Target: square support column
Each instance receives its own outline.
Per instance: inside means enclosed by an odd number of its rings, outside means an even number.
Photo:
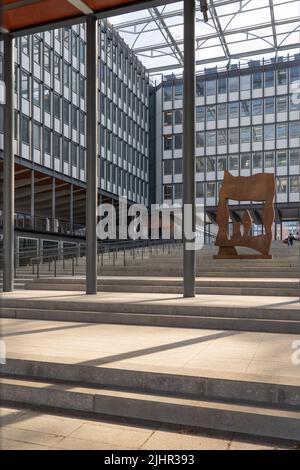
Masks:
[[[183,279],[183,297],[195,297],[195,285],[196,263],[195,251],[191,249],[196,237],[188,238],[184,228],[188,224],[190,231],[195,232],[195,0],[184,0],[184,63],[183,86],[183,216],[183,270],[184,274]],[[193,220],[185,220],[190,218]]]
[[[97,61],[98,57],[97,46],[97,37],[98,21],[94,15],[88,15],[86,23],[86,43],[87,51],[86,55],[87,59],[86,68],[86,114],[87,118],[86,129],[86,144],[87,148],[86,167],[86,294],[97,294],[97,238],[96,234],[97,214],[97,132],[97,93],[98,89],[97,82]]]
[[[14,95],[13,89],[14,73],[14,50],[13,39],[11,35],[7,34],[4,37],[4,73],[5,95],[4,142],[3,183],[3,193],[4,197],[3,206],[3,292],[9,292],[13,291],[14,283]]]

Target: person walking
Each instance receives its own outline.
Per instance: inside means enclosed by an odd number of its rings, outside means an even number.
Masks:
[[[294,238],[292,234],[290,233],[288,237],[288,246],[292,247],[293,245],[293,240]]]

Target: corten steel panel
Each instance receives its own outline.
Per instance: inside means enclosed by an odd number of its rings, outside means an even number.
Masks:
[[[7,30],[12,32],[26,28],[42,26],[50,23],[82,16],[84,13],[66,0],[28,0],[28,2],[24,2],[24,6],[21,6],[10,9],[4,8],[18,3],[22,5],[22,2],[16,2],[16,0],[2,0],[2,5],[4,9],[0,16],[1,26]],[[81,0],[96,13],[113,8],[122,7],[144,2],[141,0]]]

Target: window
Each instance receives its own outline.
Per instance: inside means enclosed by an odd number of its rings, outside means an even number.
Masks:
[[[218,81],[218,93],[221,94],[225,94],[227,91],[227,82],[226,78],[219,78]]]
[[[44,45],[44,70],[50,73],[51,71],[51,53],[50,48],[46,45]]]
[[[216,161],[215,157],[207,157],[207,172],[215,172],[216,168]]]
[[[299,96],[299,92],[296,99],[293,95],[292,93],[290,96],[290,111],[300,111],[300,103],[298,98]]]
[[[299,181],[299,176],[290,176],[290,192],[293,193],[299,193],[300,187],[300,183],[299,185],[300,179]]]
[[[183,121],[183,114],[182,110],[175,110],[175,125],[181,125]]]
[[[33,123],[33,145],[34,149],[39,150],[40,150],[41,146],[41,141],[40,143],[41,137],[41,128],[39,124],[35,123]]]
[[[227,143],[227,130],[223,129],[225,130],[221,129],[223,130],[218,130],[217,132],[218,144],[219,146],[228,144]]]
[[[282,167],[287,165],[287,151],[285,150],[281,151],[277,151],[277,165]]]
[[[29,76],[27,73],[23,72],[21,74],[21,90],[22,98],[29,100]]]
[[[206,132],[206,145],[207,147],[211,147],[216,145],[216,132],[214,131],[210,131]]]
[[[214,198],[216,194],[216,183],[214,182],[207,182],[206,194],[207,198]]]
[[[252,103],[252,110],[253,116],[261,116],[263,113],[263,100],[261,99],[254,99]]]
[[[78,127],[78,116],[77,109],[73,104],[72,106],[71,113],[72,129],[77,131]]]
[[[72,90],[74,93],[78,93],[78,74],[73,68],[72,73]]]
[[[196,132],[196,146],[197,148],[201,148],[204,147],[204,133],[202,132]]]
[[[68,140],[64,138],[63,141],[63,160],[65,163],[69,163],[69,142]]]
[[[164,99],[165,103],[167,101],[171,101],[172,99],[172,86],[169,85],[164,87]]]
[[[262,167],[262,153],[260,152],[255,152],[253,155],[253,168],[256,169],[261,169]]]
[[[241,143],[249,143],[251,140],[251,128],[249,127],[241,127],[240,130],[240,135]]]
[[[175,150],[179,150],[182,149],[183,135],[181,134],[175,134],[175,143],[174,141]]]
[[[29,138],[30,132],[29,130],[30,122],[29,118],[23,115],[22,114],[21,125],[21,132],[22,142],[28,145],[29,145]]]
[[[285,123],[281,124],[277,124],[277,139],[286,139],[287,137],[287,124]]]
[[[273,87],[275,84],[274,70],[270,70],[265,72],[265,87]]]
[[[172,111],[165,111],[164,114],[164,126],[171,126],[172,124]]]
[[[290,138],[298,138],[299,140],[300,134],[300,123],[299,121],[295,121],[290,123]]]
[[[41,61],[41,42],[39,37],[35,36],[33,36],[33,54],[34,62],[40,65]]]
[[[291,149],[290,152],[290,166],[298,166],[300,163],[300,149]]]
[[[175,192],[174,198],[177,199],[181,199],[182,197],[182,184],[180,183],[178,183],[174,185],[174,194]]]
[[[77,166],[77,154],[78,146],[73,142],[72,141],[71,148],[71,161],[73,166]]]
[[[251,76],[249,75],[241,75],[240,80],[240,86],[241,90],[250,90],[251,86]]]
[[[60,153],[61,155],[60,146],[60,135],[56,133],[54,133],[54,157],[60,159]]]
[[[238,162],[238,156],[236,155],[230,155],[229,158],[229,170],[237,170],[239,169]]]
[[[80,170],[84,170],[85,168],[85,151],[81,146],[79,149],[79,166]]]
[[[202,172],[204,172],[204,158],[202,157],[196,157],[196,171],[197,173]]]
[[[33,82],[33,102],[36,106],[40,107],[40,103],[41,99],[40,94],[40,84],[35,79]]]
[[[271,114],[275,113],[275,101],[274,97],[269,97],[265,99],[265,114]]]
[[[55,53],[54,56],[54,74],[55,78],[59,80],[60,78],[61,70],[60,72],[61,64],[61,59],[59,55]]]
[[[270,151],[265,153],[265,168],[270,168],[274,167],[275,163],[275,156],[274,152]]]
[[[206,92],[207,96],[211,96],[216,94],[216,80],[208,80],[206,83]]]
[[[277,193],[282,194],[286,194],[287,192],[287,177],[285,176],[279,176],[281,177],[277,177],[277,181],[276,183],[277,189]]]
[[[206,117],[207,121],[216,121],[216,106],[212,105],[208,105],[206,108]]]
[[[70,28],[65,27],[63,31],[63,35],[64,47],[68,49],[69,49],[70,41]]]
[[[234,129],[229,129],[229,143],[232,144],[238,144],[239,142],[239,129],[237,128],[232,128]]]
[[[27,54],[25,55],[29,55],[29,38],[28,36],[24,36],[22,37],[21,38],[21,47],[22,53]]]
[[[262,126],[253,126],[252,131],[252,141],[255,142],[262,142],[262,135],[263,133]]]
[[[79,78],[79,90],[80,98],[85,99],[85,81],[84,77],[80,75]]]
[[[60,96],[56,94],[54,94],[54,116],[58,119],[60,119],[61,115],[61,111]]]
[[[45,87],[44,88],[44,111],[50,113],[51,111],[51,93],[49,88]]]
[[[229,118],[238,118],[239,116],[239,103],[237,102],[231,102],[233,103],[229,103]]]
[[[279,113],[283,112],[287,112],[287,96],[278,96],[277,99],[277,112]]]
[[[264,140],[267,141],[275,140],[275,126],[274,124],[264,125]]]
[[[175,159],[174,164],[174,168],[175,174],[182,174],[182,159]]]
[[[244,100],[240,102],[240,111],[241,117],[249,117],[251,112],[251,101],[247,100]]]
[[[204,122],[205,114],[205,107],[203,106],[197,106],[196,109],[196,121],[197,123]]]
[[[64,85],[68,87],[69,87],[70,81],[70,65],[68,63],[64,62],[63,69]]]
[[[262,88],[262,73],[258,72],[253,74],[253,87],[254,89],[258,89]]]
[[[246,153],[247,154],[242,154],[241,157],[241,169],[250,169],[250,154]]]
[[[217,160],[217,169],[218,171],[222,171],[226,170],[226,157],[221,156],[223,157],[218,157]]]
[[[169,136],[164,136],[164,150],[167,151],[172,150],[172,136],[168,135]]]
[[[167,200],[171,200],[172,198],[172,186],[170,185],[164,185],[164,199]]]
[[[204,82],[200,77],[196,77],[196,96],[198,97],[200,97],[204,96]]]
[[[85,116],[84,112],[80,110],[79,113],[79,129],[80,133],[84,135],[85,133]],[[116,153],[115,151],[114,153]]]
[[[175,100],[181,100],[183,95],[183,84],[181,83],[176,83],[175,86]]]
[[[218,107],[218,120],[226,120],[227,118],[227,104],[225,103],[223,104],[219,104]]]
[[[279,86],[288,84],[287,83],[287,70],[285,69],[281,69],[277,70],[277,85]]]
[[[290,81],[291,83],[295,81],[299,81],[300,79],[300,66],[292,66],[290,69]]]
[[[196,198],[204,198],[204,183],[202,182],[196,182]]]
[[[51,130],[46,127],[44,127],[43,140],[43,144],[44,152],[48,154],[51,154]]]
[[[229,92],[238,92],[239,90],[239,77],[237,76],[233,77],[229,77]]]
[[[63,104],[63,117],[64,123],[68,125],[70,121],[70,107],[69,102],[64,99]]]
[[[83,65],[85,62],[85,46],[84,42],[80,39],[80,43],[79,41],[80,47],[80,61]]]
[[[75,32],[73,30],[72,32],[72,37],[71,35],[72,45],[72,55],[77,58],[78,56],[78,38]]]

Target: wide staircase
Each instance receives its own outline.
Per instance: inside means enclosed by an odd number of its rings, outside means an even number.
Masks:
[[[295,243],[292,248],[280,242],[273,242],[272,247],[273,260],[246,259],[242,260],[219,260],[213,259],[213,255],[217,252],[217,248],[210,245],[196,252],[196,294],[263,296],[287,296],[296,297],[300,295],[299,282],[299,245]],[[98,291],[115,292],[165,293],[180,294],[182,290],[183,263],[182,258],[182,245],[175,244],[151,246],[105,252],[98,255]],[[84,291],[85,287],[85,256],[74,258],[58,259],[54,270],[53,261],[42,262],[38,265],[24,267],[18,269],[18,276],[22,277],[29,276],[30,280],[24,284],[27,289],[40,289]],[[248,251],[240,248],[241,253]]]
[[[182,299],[182,245],[164,245],[99,253],[98,284],[99,296],[85,296],[84,291],[85,256],[62,259],[38,261],[34,265],[19,267],[17,275],[31,275],[33,280],[26,283],[27,290],[10,295],[2,295],[0,316],[6,320],[17,319],[22,330],[22,319],[33,330],[35,321],[39,321],[33,336],[34,354],[21,345],[25,332],[16,333],[16,348],[1,368],[0,388],[2,401],[53,409],[63,413],[77,412],[111,417],[144,420],[153,422],[231,432],[290,440],[300,443],[300,380],[297,366],[293,366],[294,374],[283,372],[280,378],[254,371],[236,374],[224,363],[222,369],[182,369],[174,363],[165,368],[163,360],[155,367],[133,361],[124,366],[113,363],[122,357],[116,342],[113,362],[97,360],[96,353],[88,360],[58,359],[55,351],[46,357],[38,357],[39,345],[44,344],[43,335],[39,341],[38,332],[51,326],[40,320],[60,321],[63,329],[88,327],[111,328],[111,339],[118,325],[134,328],[138,325],[136,337],[156,334],[149,327],[162,327],[165,335],[162,345],[136,351],[140,348],[134,344],[126,357],[146,357],[155,350],[168,351],[173,344],[172,332],[177,328],[198,328],[198,335],[204,328],[208,338],[242,335],[240,341],[248,344],[250,332],[270,338],[270,345],[261,361],[278,361],[278,368],[286,352],[281,348],[284,340],[290,345],[300,332],[299,273],[299,246],[296,242],[292,248],[275,241],[272,246],[273,260],[214,260],[215,247],[209,246],[197,253],[197,297],[193,299]],[[65,337],[57,341],[56,348],[66,347],[66,354],[79,354]],[[91,341],[103,341],[100,333],[91,333]],[[271,341],[275,336],[283,339],[273,347]],[[84,339],[79,337],[78,349]],[[180,346],[191,344],[189,339]]]

